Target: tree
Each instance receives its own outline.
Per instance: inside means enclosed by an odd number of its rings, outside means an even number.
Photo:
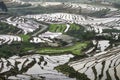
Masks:
[[[7,12],[8,10],[6,6],[3,1],[1,2],[0,3],[0,7],[2,10],[3,11]]]

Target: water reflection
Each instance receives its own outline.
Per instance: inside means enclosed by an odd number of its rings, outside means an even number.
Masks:
[[[69,59],[73,57],[73,55],[69,54],[65,55],[51,56],[45,55],[41,55],[35,54],[37,55],[29,55],[21,57],[17,56],[10,57],[9,59],[1,58],[0,63],[1,67],[0,68],[0,76],[1,74],[0,78],[15,80],[17,79],[19,80],[23,79],[24,80],[30,80],[32,78],[43,79],[48,80],[52,79],[51,80],[76,80],[71,78],[70,78],[61,73],[57,72],[59,71],[54,70],[54,66],[55,68],[56,66],[64,64],[69,61]]]
[[[99,48],[101,52],[105,51],[105,49],[108,49],[106,48],[110,46],[110,43],[109,42],[111,41],[107,40],[101,40],[99,41],[98,42],[98,46],[97,47]]]
[[[111,45],[109,40],[94,40],[92,41],[94,46],[93,49],[95,50],[95,54],[101,52],[103,52]]]
[[[112,49],[111,49],[108,51],[104,52],[104,54],[98,53],[101,55],[98,55],[98,54],[91,57],[79,60],[72,62],[69,63],[70,66],[74,68],[74,69],[80,73],[84,73],[90,80],[120,80],[120,47],[116,47]]]

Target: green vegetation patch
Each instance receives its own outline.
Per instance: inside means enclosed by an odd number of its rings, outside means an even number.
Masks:
[[[15,34],[21,29],[19,29],[16,27],[12,25],[2,22],[0,22],[0,34]]]
[[[19,35],[23,40],[25,42],[29,42],[30,36],[31,35],[27,35],[21,34]]]
[[[71,78],[76,78],[78,80],[91,80],[89,79],[88,79],[86,75],[84,74],[79,73],[72,68],[73,67],[68,66],[68,64],[63,64],[65,65],[61,65],[54,68],[59,71],[60,72],[61,72],[65,74]]]
[[[17,54],[18,56],[19,54],[26,55],[24,54],[28,53],[28,51],[35,51],[33,50],[37,49],[41,47],[38,45],[27,42],[12,42],[14,43],[7,45],[9,44],[0,45],[0,57],[9,57]]]
[[[59,54],[68,53],[66,52],[72,53],[76,55],[80,55],[82,51],[83,50],[88,46],[90,42],[82,42],[84,43],[80,42],[77,42],[74,46],[61,48],[54,48],[50,47],[52,48],[48,47],[50,48],[47,47],[43,48],[44,45],[40,44],[35,44],[27,42],[13,42],[12,44],[8,45],[5,44],[0,46],[0,57],[7,57],[12,56],[16,54],[20,55],[19,54],[25,55],[24,54],[28,53],[28,51],[32,51],[36,53],[43,54],[49,54],[50,55],[55,54]]]
[[[96,34],[95,31],[88,31],[85,29],[86,28],[80,25],[74,24],[70,24],[72,25],[66,34],[79,39],[82,41],[86,40],[90,40],[94,38]]]
[[[66,24],[51,24],[49,27],[49,31],[52,32],[60,32],[67,35],[74,37],[81,40],[81,41],[86,40],[90,40],[94,38],[96,34],[95,35],[95,31],[86,31],[85,27],[81,25],[75,24],[70,24],[69,23],[70,27],[66,33],[64,32],[67,27]]]
[[[120,30],[116,29],[103,29],[103,33],[120,33]]]
[[[70,24],[70,29],[67,31],[75,30],[76,30],[76,31],[81,29],[81,26],[76,24]]]
[[[66,29],[66,25],[64,24],[50,24],[49,31],[52,32],[60,32],[64,33],[65,29]]]
[[[82,42],[76,42],[73,46],[65,47],[48,47],[48,45],[46,44],[38,44],[30,43],[29,41],[31,37],[31,35],[29,34],[26,35],[22,34],[17,35],[19,36],[24,40],[21,42],[14,42],[11,44],[10,45],[6,44],[0,46],[1,47],[0,50],[0,54],[1,58],[3,56],[8,56],[6,55],[11,56],[17,54],[21,54],[28,53],[28,51],[31,52],[33,52],[41,54],[47,54],[51,55],[52,54],[56,54],[71,53],[75,55],[81,55],[81,52],[87,48],[90,42],[87,41],[85,42],[86,41]],[[84,27],[81,26],[76,24],[70,24],[70,27],[67,33],[64,33],[65,29],[67,28],[66,25],[67,24],[51,24],[49,28],[49,31],[54,32],[61,32],[68,35],[78,38],[80,38],[81,39],[81,35],[83,37],[82,33],[83,34],[85,33],[84,30],[85,30]],[[4,27],[0,27],[0,29],[6,30],[8,32],[6,29],[8,29],[7,27],[11,26],[5,23],[0,23],[3,25],[0,25],[0,26],[5,25],[6,25],[5,29]],[[10,30],[14,32],[14,28],[17,29],[14,27],[10,27]],[[88,35],[87,33],[86,35]],[[82,41],[84,40],[82,40],[80,40]],[[90,37],[90,34],[89,35]]]
[[[50,24],[49,29],[50,32],[59,32],[64,33],[65,29],[67,28],[66,24]],[[70,29],[69,27],[68,31],[75,30],[79,30],[80,28],[80,26],[76,24],[70,24]]]
[[[90,42],[78,42],[74,45],[69,47],[64,48],[66,47],[60,48],[42,48],[38,50],[37,49],[37,53],[51,54],[63,53],[68,52],[72,52],[70,53],[77,55],[81,55],[79,54],[83,51],[82,50],[86,48]]]
[[[13,44],[9,45],[5,44],[4,45],[0,45],[0,57],[6,57],[13,56],[13,55],[21,53],[21,48],[20,50],[19,44]]]

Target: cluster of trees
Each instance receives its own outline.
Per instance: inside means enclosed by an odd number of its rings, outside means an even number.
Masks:
[[[0,22],[0,34],[15,34],[21,29],[19,29],[16,27],[12,25],[6,24],[8,23]]]
[[[80,25],[76,25],[80,27],[80,28],[76,30],[72,29],[67,32],[66,34],[72,36],[81,40],[81,41],[84,40],[90,40],[94,38],[96,34],[95,31],[88,31],[85,29],[86,28]]]
[[[37,44],[38,45],[27,42],[12,42],[14,43],[7,45],[9,44],[0,45],[0,57],[9,57],[15,55],[23,55],[27,54],[29,50],[34,50],[39,48],[43,45]]]
[[[0,7],[2,10],[3,11],[7,12],[8,10],[6,6],[3,1],[0,1]]]
[[[120,30],[112,28],[113,29],[103,29],[103,34],[95,37],[97,38],[95,39],[103,39],[113,41],[120,41]],[[117,38],[116,39],[116,37],[117,37]]]
[[[112,28],[114,29],[103,29],[103,33],[120,33],[120,30],[116,29]]]

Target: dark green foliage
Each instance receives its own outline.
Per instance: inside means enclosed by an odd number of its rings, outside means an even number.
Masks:
[[[83,39],[88,40],[94,39],[96,34],[94,31],[86,31],[83,36]]]
[[[34,49],[39,47],[39,45],[28,43],[30,42],[20,42],[22,43],[18,42],[15,42],[9,45],[7,44],[8,45],[5,44],[0,46],[0,57],[9,57],[17,54],[17,55],[26,53],[26,52],[30,50],[34,50]]]
[[[72,36],[81,40],[90,40],[94,38],[95,36],[95,32],[93,31],[86,31],[84,27],[79,25],[76,25],[80,27],[76,29],[73,29],[77,26],[73,26],[73,27],[74,28],[70,29],[69,30],[66,34]]]
[[[78,80],[91,80],[89,79],[88,79],[86,75],[84,74],[79,73],[73,69],[73,68],[68,66],[68,64],[63,64],[65,65],[61,65],[55,68],[57,70],[67,75],[72,78],[76,78]]]
[[[27,42],[25,41],[21,42],[12,42],[14,43],[7,45],[9,44],[6,44],[0,45],[0,57],[9,57],[15,55],[21,55],[21,56],[31,53],[35,53],[35,51],[41,49],[41,48],[46,46],[46,44],[38,44],[30,43],[28,40]],[[29,53],[29,51],[30,51],[30,52]]]
[[[113,38],[111,36],[105,35],[99,35],[101,36],[96,36],[95,39],[100,40],[111,40]]]
[[[116,29],[103,29],[103,33],[120,33],[120,30]]]
[[[12,25],[6,24],[8,23],[0,22],[0,34],[15,34],[21,29],[19,29],[16,27]]]
[[[21,51],[19,47],[19,44],[15,44],[9,45],[3,44],[5,45],[0,46],[0,57],[8,57],[13,55],[16,54],[20,53]]]
[[[0,1],[0,7],[2,10],[3,11],[7,12],[8,10],[6,6],[3,1]]]
[[[120,31],[120,30],[116,29],[112,28],[114,29],[103,29],[103,35],[96,36],[96,39],[103,39],[113,41],[119,41],[120,39],[120,33],[119,35]],[[118,36],[118,39],[115,38],[115,36]],[[105,32],[106,35],[104,35]]]

